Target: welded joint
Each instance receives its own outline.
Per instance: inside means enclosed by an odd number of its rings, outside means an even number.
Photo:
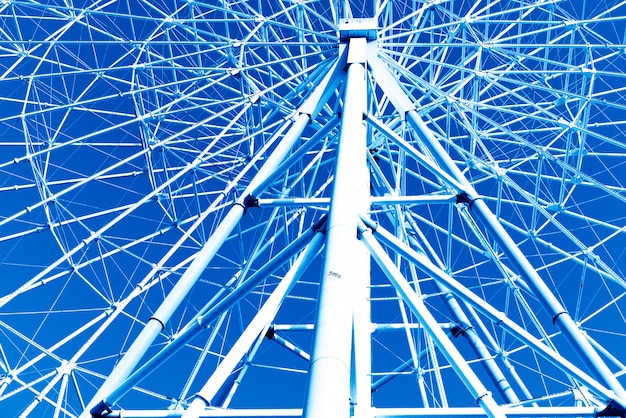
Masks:
[[[106,415],[110,414],[113,412],[109,405],[107,404],[105,400],[102,400],[90,410],[90,415],[91,413],[92,418],[99,418],[106,417]]]
[[[265,335],[266,338],[270,340],[273,340],[275,336],[276,332],[274,326],[275,325],[270,325]]]
[[[243,202],[246,210],[251,207],[259,207],[259,200],[251,194],[249,194],[249,195],[245,197]]]
[[[308,117],[308,124],[312,124],[313,123],[313,119],[312,112],[307,109],[298,109],[298,111],[296,111],[292,117],[292,122],[295,122],[298,118],[299,116],[304,115]]]
[[[63,360],[62,364],[57,368],[58,372],[63,375],[70,375],[73,370],[75,367],[75,363],[70,362],[66,360]]]
[[[496,321],[491,321],[497,326],[502,326],[502,324],[506,321],[507,317],[503,312],[499,311],[498,312],[494,314]]]
[[[369,229],[373,235],[375,233],[379,225],[379,223],[366,216],[360,215],[359,218],[360,218],[360,222],[358,222],[358,231],[359,235]]]
[[[211,406],[211,405],[210,401],[206,398],[200,393],[199,392],[195,394],[194,393],[194,398],[196,398],[200,399],[204,402],[205,406]]]
[[[197,323],[199,327],[201,327],[205,329],[208,329],[208,327],[207,325],[203,323],[203,317],[202,315],[196,318],[196,323]]]
[[[467,332],[473,329],[474,329],[474,327],[470,325],[468,325],[456,324],[449,328],[449,332],[452,337],[454,338],[458,338],[460,336],[464,336],[468,333]]]
[[[318,221],[311,226],[311,228],[314,233],[320,232],[324,234],[325,234],[326,230],[326,224],[328,216],[325,213]]]
[[[153,320],[158,322],[161,326],[161,331],[163,331],[165,327],[163,321],[162,321],[158,318],[153,316],[149,318],[149,321]]]
[[[480,197],[473,198],[466,192],[464,191],[456,195],[456,204],[462,204],[460,203],[468,204],[470,211],[472,208],[473,204],[476,200],[483,199]]]
[[[248,209],[252,207],[256,207],[256,208],[260,207],[259,203],[259,199],[255,197],[251,194],[248,194],[242,201],[238,200],[236,200],[233,204],[233,206],[242,206],[244,215],[247,214]]]
[[[565,314],[568,314],[568,312],[564,310],[560,312],[553,316],[552,320],[553,324],[556,324],[558,317]]]
[[[476,401],[476,404],[479,405],[481,401],[485,398],[490,398],[492,394],[490,393],[492,392],[488,391],[483,394],[478,396],[475,401]]]

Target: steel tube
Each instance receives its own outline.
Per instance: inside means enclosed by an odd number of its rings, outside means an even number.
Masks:
[[[402,89],[378,56],[375,47],[368,49],[369,64],[373,75],[383,91],[387,94],[396,108],[413,128],[421,141],[446,175],[443,179],[450,185],[449,177],[460,186],[459,193],[465,193],[472,203],[470,208],[490,231],[519,274],[524,278],[535,295],[542,303],[551,316],[553,323],[557,325],[572,346],[595,376],[622,399],[626,399],[626,392],[622,386],[573,320],[565,308],[555,296],[524,255],[495,216],[476,192],[476,191],[418,114],[412,101]]]
[[[365,70],[362,60],[356,63],[353,58],[364,45],[365,40],[350,39],[348,54],[348,68],[345,80],[344,101],[334,179],[327,227],[325,257],[315,327],[314,343],[308,378],[308,385],[303,414],[304,418],[349,418],[351,414],[350,395],[350,373],[353,325],[352,289],[362,258],[357,255],[363,249],[356,238],[359,203],[363,198],[363,193],[369,201],[369,190],[363,174],[366,169],[366,133],[362,118],[366,97]]]
[[[464,187],[463,191],[467,193],[472,202],[470,206],[471,213],[476,214],[486,228],[490,230],[496,241],[520,275],[524,278],[536,297],[540,300],[552,318],[552,322],[557,325],[569,342],[575,349],[592,373],[621,398],[626,400],[626,392],[622,386],[576,324],[566,309],[555,296],[483,200],[479,196],[475,190],[414,109],[405,114],[408,121],[416,131],[421,140],[431,153],[441,167]]]
[[[314,236],[318,229],[322,227],[326,219],[322,218],[319,222],[306,231],[250,277],[238,287],[220,300],[204,314],[198,317],[189,324],[180,332],[175,337],[171,342],[138,369],[119,384],[99,405],[99,409],[111,407],[117,403],[124,394],[128,392],[131,388],[149,375],[161,363],[170,357],[192,339],[220,315],[240,300],[263,280],[276,268],[283,264],[292,256],[306,245]]]
[[[485,344],[478,334],[477,330],[461,305],[445,286],[437,282],[436,285],[444,295],[444,299],[449,309],[456,319],[463,331],[462,334],[469,343],[474,351],[482,360],[482,364],[505,400],[509,403],[515,403],[519,402],[519,398],[515,392],[502,371],[498,366]],[[407,221],[411,227],[420,238],[421,244],[414,240],[416,246],[422,247],[423,244],[427,253],[437,266],[443,269],[444,265],[432,249],[419,229],[412,217],[408,216]],[[465,309],[472,310],[466,304]],[[478,318],[474,317],[473,320],[479,322]],[[479,328],[483,324],[477,324]],[[410,238],[409,242],[415,239]]]
[[[399,240],[392,234],[380,227],[376,227],[376,233],[382,241],[415,265],[421,270],[428,274],[435,280],[442,284],[460,298],[475,308],[504,329],[511,335],[527,345],[545,359],[565,373],[573,376],[588,386],[591,391],[608,401],[613,401],[626,410],[626,400],[591,377],[557,352],[548,347],[523,328],[511,320],[503,313],[496,309],[431,262],[424,254],[419,253]],[[372,221],[366,218],[362,218],[366,224],[372,225]]]
[[[431,408],[377,408],[373,410],[373,418],[400,418],[423,417],[442,417],[453,418],[476,417],[485,417],[486,415],[482,408],[474,407],[452,407],[447,409]],[[528,418],[560,417],[565,418],[595,418],[599,411],[592,407],[557,407],[544,407],[528,408],[510,407],[502,408],[507,417]],[[204,411],[198,418],[252,418],[275,417],[302,417],[302,410],[298,409],[265,410],[245,409],[217,409]],[[183,411],[159,411],[138,410],[114,412],[106,418],[181,418]]]
[[[255,176],[244,192],[227,214],[212,235],[207,241],[161,305],[132,344],[92,399],[81,416],[83,418],[88,416],[88,411],[99,415],[107,409],[98,411],[101,407],[93,408],[97,405],[102,405],[100,401],[108,395],[124,380],[130,375],[171,316],[189,292],[212,259],[238,223],[246,209],[246,200],[252,192],[259,193],[259,187],[276,169],[281,164],[314,116],[318,113],[330,93],[325,90],[333,90],[339,78],[340,71],[336,70],[338,66],[336,63],[334,69],[326,76],[300,108],[300,111],[289,130]]]
[[[308,246],[299,256],[289,271],[277,286],[234,345],[202,388],[197,394],[187,410],[183,415],[183,418],[198,418],[200,412],[208,406],[223,384],[243,357],[250,349],[254,342],[264,330],[267,331],[285,297],[321,248],[323,241],[323,236],[322,232],[318,232]]]
[[[275,342],[279,345],[285,348],[293,353],[297,356],[308,362],[310,361],[311,356],[306,352],[289,341],[282,337],[276,334],[273,329],[271,336],[267,335],[268,339],[269,339]]]
[[[374,259],[388,278],[398,293],[416,316],[428,334],[442,353],[476,401],[484,410],[488,416],[493,418],[497,417],[504,418],[505,416],[493,399],[490,392],[485,388],[481,381],[471,368],[439,325],[421,299],[412,288],[381,246],[372,235],[368,228],[362,228],[360,236],[361,240],[366,246]]]

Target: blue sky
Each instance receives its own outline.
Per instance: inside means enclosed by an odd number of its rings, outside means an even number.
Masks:
[[[624,5],[601,2],[448,2],[398,1],[347,5],[342,2],[180,2],[136,2],[128,0],[114,3],[6,3],[0,7],[0,285],[1,406],[12,416],[77,416],[200,251],[273,150],[290,129],[299,107],[322,81],[340,53],[335,22],[340,18],[370,17],[377,9],[378,36],[372,47],[432,133],[500,222],[621,383],[626,333],[624,262],[624,85]],[[589,373],[501,247],[468,205],[449,203],[373,205],[368,215],[537,338]],[[434,346],[378,267],[372,261],[371,286],[372,323],[380,325],[372,337],[373,382],[412,358],[413,363],[373,394],[374,405],[382,407],[463,406],[475,404],[438,348]],[[221,290],[247,278],[328,211],[321,200],[311,205],[249,208],[146,353],[145,360],[160,350]],[[151,375],[119,402],[124,409],[165,408],[189,402],[287,271],[293,258]],[[366,113],[386,126],[388,133],[367,121],[367,154],[372,196],[452,196],[458,192],[432,168],[398,145],[398,137],[429,160],[430,153],[376,78],[368,72]],[[258,198],[330,198],[339,128],[315,135],[344,109],[344,84],[339,82],[318,115],[300,134],[293,151],[309,146]],[[305,395],[307,362],[267,339],[260,344],[230,407],[301,407]],[[488,351],[504,371],[507,357],[540,406],[573,404],[572,380],[483,315],[463,306]],[[314,323],[322,260],[320,254],[289,294],[274,322],[278,325],[309,325]],[[391,257],[445,331],[459,324],[432,278],[388,249]],[[506,405],[466,338],[451,338],[498,403]],[[312,332],[279,330],[278,334],[311,354]],[[596,393],[584,401],[600,408],[606,400]],[[525,392],[513,383],[521,401]]]

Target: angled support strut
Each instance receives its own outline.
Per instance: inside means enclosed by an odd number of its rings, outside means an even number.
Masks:
[[[148,321],[146,325],[81,414],[81,418],[88,417],[92,408],[97,405],[95,412],[106,407],[102,400],[107,397],[125,381],[137,366],[165,325],[193,287],[203,272],[242,218],[247,208],[254,204],[254,200],[267,179],[279,167],[311,121],[318,114],[328,98],[335,90],[342,77],[345,60],[344,50],[340,50],[340,55],[321,82],[299,109],[293,123],[278,145],[267,159],[254,178],[220,223],[152,317]]]
[[[558,327],[592,372],[605,386],[614,391],[618,398],[626,399],[626,392],[622,386],[582,332],[565,308],[555,296],[539,275],[499,221],[479,195],[416,111],[413,102],[396,81],[379,57],[375,48],[369,48],[368,53],[368,61],[372,74],[379,85],[390,99],[396,108],[406,119],[418,136],[421,144],[426,148],[440,168],[463,188],[457,190],[459,202],[467,202],[471,211],[491,233],[519,274],[524,278],[535,295],[539,299]]]

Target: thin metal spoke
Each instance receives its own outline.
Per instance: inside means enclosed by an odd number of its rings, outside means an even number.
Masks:
[[[193,1],[100,0],[89,4],[22,0],[0,3],[0,400],[10,416],[89,417],[94,403],[109,401],[113,416],[182,416],[196,408],[195,416],[409,416],[516,416],[588,416],[623,413],[626,271],[626,162],[626,86],[626,1],[479,0]],[[321,217],[346,213],[344,238],[328,230],[327,254],[316,257],[285,294],[271,326],[264,307],[298,264],[296,253],[287,255],[281,268],[268,269],[276,256],[306,235]],[[372,250],[381,264],[369,267],[365,253],[353,261],[358,222],[349,195],[359,188],[359,211],[373,221],[367,228],[391,231],[396,244]],[[188,339],[179,338],[209,313],[211,330]],[[351,288],[327,290],[335,275],[360,278]],[[362,66],[362,77],[346,77],[346,69]],[[147,379],[126,378],[148,367],[151,373]],[[333,412],[319,412],[318,394]],[[207,381],[214,404],[201,396]],[[211,309],[232,299],[238,299],[217,313]],[[105,399],[122,386],[126,395]],[[346,178],[361,185],[341,188]],[[346,155],[360,162],[346,168]]]

